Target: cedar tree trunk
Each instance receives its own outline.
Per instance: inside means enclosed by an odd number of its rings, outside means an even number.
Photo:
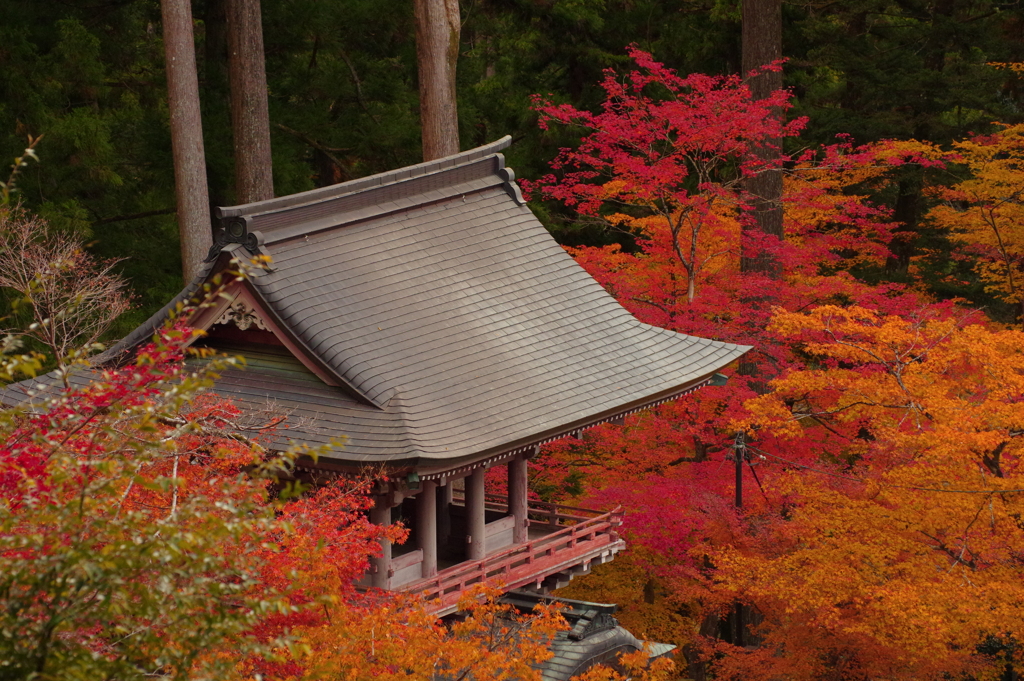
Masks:
[[[424,162],[460,152],[456,95],[456,67],[460,44],[461,26],[458,0],[414,0],[422,134]]]
[[[235,167],[236,201],[242,204],[273,198],[273,184],[269,117],[260,4],[260,0],[227,0],[228,57]]]
[[[742,72],[754,99],[763,99],[782,86],[782,72],[768,72],[752,77],[749,72],[782,58],[782,29],[781,0],[742,0]],[[744,226],[744,230],[755,230],[781,239],[783,235],[782,180],[781,170],[768,170],[746,179],[744,185],[751,196],[753,211],[753,224]],[[760,272],[777,276],[781,274],[781,267],[776,258],[767,253],[759,253],[750,257],[741,257],[741,271]],[[779,149],[765,146],[755,151],[764,161],[776,161],[780,155]]]
[[[177,211],[181,245],[183,273],[186,282],[190,281],[197,273],[212,243],[212,237],[198,86],[192,25],[191,4],[188,0],[162,0],[163,34],[168,85],[168,96]]]

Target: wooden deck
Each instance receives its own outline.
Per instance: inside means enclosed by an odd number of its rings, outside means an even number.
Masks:
[[[608,561],[625,545],[617,533],[623,517],[622,507],[606,513],[542,502],[530,502],[529,507],[529,531],[530,541],[500,549],[477,561],[465,561],[439,571],[436,576],[401,585],[397,590],[409,593],[421,593],[435,605],[431,608],[440,616],[456,611],[458,601],[467,588],[485,582],[506,590],[521,588],[549,589],[561,586],[574,576],[589,572],[591,567]],[[508,507],[506,498],[488,494],[487,504],[488,510],[503,510]]]

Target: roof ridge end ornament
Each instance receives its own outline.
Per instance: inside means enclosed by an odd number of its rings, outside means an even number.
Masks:
[[[505,165],[505,158],[503,153],[496,153],[495,156],[497,167],[495,172],[503,182],[503,187],[506,193],[515,201],[517,205],[522,206],[526,204],[520,188],[515,181],[515,172],[512,168]]]
[[[263,256],[269,259],[269,254],[266,250],[264,235],[260,231],[252,229],[252,219],[248,216],[232,216],[220,218],[220,223],[215,232],[213,243],[204,262],[213,262],[224,248],[231,244],[240,244],[253,258]]]

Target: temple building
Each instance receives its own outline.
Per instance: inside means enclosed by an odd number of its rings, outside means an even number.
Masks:
[[[218,275],[262,254],[272,263],[228,284],[217,297],[190,313],[189,324],[208,333],[197,342],[246,359],[246,367],[225,371],[213,390],[244,408],[288,412],[290,426],[276,435],[281,449],[290,440],[318,446],[343,439],[343,446],[299,465],[305,476],[356,475],[369,471],[378,477],[371,520],[383,524],[402,519],[413,531],[405,546],[384,545],[365,580],[367,586],[421,593],[437,600],[437,614],[451,613],[465,588],[483,581],[500,581],[507,588],[545,592],[611,558],[625,546],[617,531],[623,512],[587,510],[534,501],[528,496],[528,462],[543,444],[679,397],[704,386],[749,348],[668,331],[638,322],[559,246],[528,208],[501,153],[507,139],[450,157],[308,192],[218,210],[220,226],[205,269],[169,305],[97,359],[101,362],[126,362],[179,304],[192,299]],[[484,476],[497,467],[508,493],[487,494]],[[0,401],[21,402],[25,396],[14,385],[0,392]]]

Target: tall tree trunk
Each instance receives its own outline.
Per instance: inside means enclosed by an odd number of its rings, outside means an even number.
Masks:
[[[920,206],[924,184],[923,172],[918,168],[909,167],[901,170],[897,186],[898,194],[894,207],[892,219],[896,226],[893,240],[890,244],[891,253],[887,260],[885,269],[888,275],[905,275],[909,268],[910,263],[917,250],[918,224],[920,216]]]
[[[269,117],[260,0],[227,0],[228,56],[236,187],[236,201],[243,204],[273,198],[273,184]]]
[[[163,33],[168,84],[168,99],[175,180],[176,199],[184,278],[187,283],[196,275],[212,243],[212,237],[197,76],[190,0],[162,0]]]
[[[742,72],[754,98],[763,99],[782,86],[782,72],[766,72],[754,77],[749,76],[750,72],[782,58],[782,27],[781,0],[742,0]],[[743,228],[778,237],[783,238],[782,175],[780,170],[769,170],[745,180],[745,188],[750,193],[753,210],[753,223]],[[780,262],[772,254],[763,252],[741,258],[741,271],[760,272],[776,276],[781,274]],[[763,146],[756,151],[764,161],[777,161],[780,155],[779,148]]]
[[[458,0],[414,0],[422,135],[424,162],[460,152],[456,93],[456,68],[460,45],[461,27]]]

